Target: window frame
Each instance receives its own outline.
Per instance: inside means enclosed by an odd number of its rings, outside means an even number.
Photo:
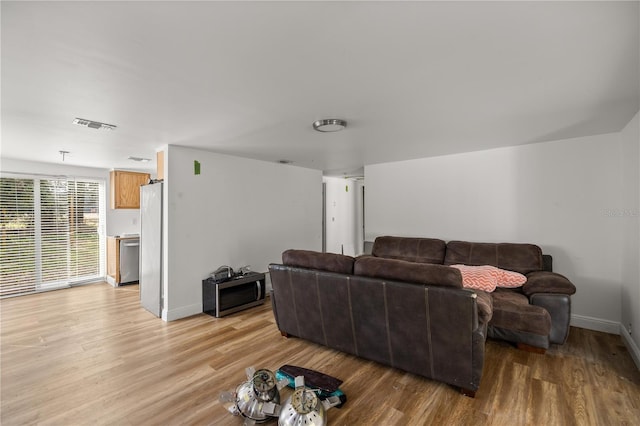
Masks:
[[[105,280],[106,272],[106,179],[94,177],[47,175],[28,173],[1,172],[0,179],[17,179],[31,181],[32,194],[15,194],[16,209],[24,207],[16,204],[23,199],[31,198],[31,212],[34,218],[24,226],[33,225],[32,234],[20,234],[19,230],[7,236],[5,231],[10,222],[3,223],[0,229],[3,233],[2,238],[33,238],[25,243],[25,249],[34,251],[26,254],[34,259],[33,271],[29,272],[24,280],[12,283],[10,274],[5,272],[20,270],[16,266],[22,256],[21,247],[11,245],[0,240],[0,250],[5,251],[3,262],[9,263],[0,279],[0,298],[29,294]],[[82,234],[77,233],[79,226],[77,209],[87,201],[88,196],[97,212],[93,216],[93,224],[81,223],[85,230]],[[88,239],[97,239],[97,253],[91,253],[93,247],[90,241],[88,255],[78,248],[77,241],[88,235]],[[0,189],[0,203],[11,202],[11,195],[4,185]],[[88,268],[82,269],[86,264],[79,267],[83,260],[91,263],[96,267],[94,275]],[[13,214],[11,219],[17,224],[17,215]],[[78,184],[83,184],[83,191],[78,191]],[[78,271],[89,272],[79,276]],[[84,210],[81,215],[85,222]],[[76,243],[73,248],[72,237]],[[72,235],[71,226],[75,227]],[[45,196],[43,189],[48,190]],[[44,238],[47,234],[52,238]],[[80,203],[79,197],[84,197]],[[33,282],[29,282],[32,276]]]

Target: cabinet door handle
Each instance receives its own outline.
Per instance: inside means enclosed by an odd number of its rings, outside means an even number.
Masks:
[[[261,281],[256,281],[257,287],[257,293],[258,291],[257,299],[255,300],[260,300],[262,295],[262,286]]]

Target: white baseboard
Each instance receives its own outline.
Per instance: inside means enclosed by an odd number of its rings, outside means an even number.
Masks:
[[[571,326],[613,334],[620,335],[632,358],[637,368],[640,370],[640,349],[629,333],[621,323],[592,317],[577,315],[572,315],[571,320]]]
[[[172,321],[183,318],[195,315],[202,313],[202,304],[194,304],[186,306],[180,307],[176,309],[168,310],[162,309],[162,319],[166,322]]]
[[[637,367],[640,371],[640,349],[636,343],[628,332],[622,324],[620,324],[620,333],[625,344],[630,353],[633,360]]]
[[[618,322],[591,317],[579,315],[572,315],[571,318],[570,325],[581,328],[613,334],[620,335],[621,324]]]

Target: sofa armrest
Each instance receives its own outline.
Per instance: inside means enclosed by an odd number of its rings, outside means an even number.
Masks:
[[[300,250],[290,249],[282,252],[282,260],[284,265],[303,268],[307,268],[345,274],[353,274],[353,265],[355,260],[353,257],[339,254],[318,252],[309,250]]]
[[[270,300],[272,305],[272,309],[274,316],[275,321],[278,328],[279,329],[280,329],[279,320],[278,322],[277,308],[275,302],[274,292],[272,288],[270,291]]]
[[[557,273],[545,271],[535,271],[527,274],[526,273],[527,281],[522,288],[523,293],[528,296],[539,293],[549,293],[571,295],[575,293],[576,289],[575,285],[564,276]]]

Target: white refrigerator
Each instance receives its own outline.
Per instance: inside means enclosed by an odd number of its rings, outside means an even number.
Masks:
[[[162,232],[163,212],[163,186],[162,182],[147,184],[140,187],[140,228],[139,275],[140,302],[142,306],[157,317],[161,316],[163,300],[163,267],[162,256],[163,250],[162,246],[163,240]]]

